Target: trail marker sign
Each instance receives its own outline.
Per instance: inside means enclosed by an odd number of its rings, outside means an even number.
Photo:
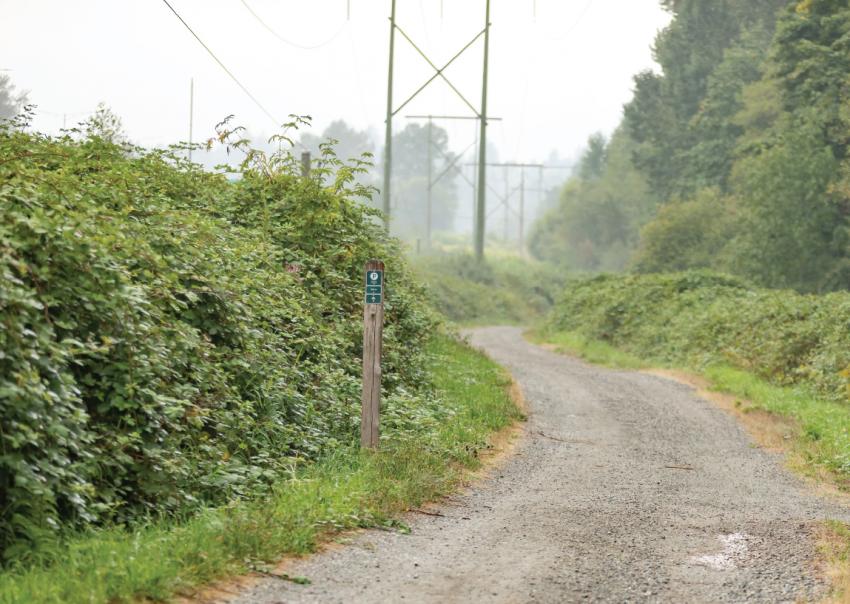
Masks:
[[[381,391],[381,373],[382,335],[384,311],[384,263],[377,260],[370,260],[365,267],[365,287],[363,357],[363,376],[361,430],[361,447],[369,449],[377,449],[379,442],[379,426]]]
[[[371,269],[371,270],[367,268],[366,273],[365,296],[365,300],[366,304],[382,304],[383,300],[383,270]]]

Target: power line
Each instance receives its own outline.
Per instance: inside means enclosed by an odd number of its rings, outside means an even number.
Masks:
[[[255,104],[268,117],[279,127],[280,123],[260,102],[236,77],[201,39],[195,32],[167,0],[162,0],[165,4],[200,44],[224,71]]]
[[[259,23],[263,27],[271,34],[283,43],[296,48],[304,50],[313,50],[321,48],[330,44],[335,41],[345,28],[347,20],[343,22],[339,29],[328,39],[318,44],[312,45],[303,45],[287,39],[282,36],[262,19],[248,4],[246,0],[240,0],[242,4]],[[350,4],[347,4],[347,15],[350,19]]]
[[[555,37],[548,37],[549,41],[563,41],[575,30],[582,21],[586,14],[594,3],[594,0],[589,0],[577,17],[575,21],[560,35]]]

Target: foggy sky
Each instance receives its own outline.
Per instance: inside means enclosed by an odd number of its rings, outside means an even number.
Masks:
[[[211,136],[214,124],[231,113],[255,135],[269,135],[276,126],[222,71],[161,0],[1,0],[0,65],[40,108],[36,128],[56,132],[65,118],[70,126],[103,101],[121,116],[131,140],[148,146],[188,139],[189,78],[195,78],[195,140]],[[652,65],[651,42],[670,17],[652,0],[492,0],[489,114],[506,120],[492,125],[490,135],[502,159],[538,162],[554,151],[571,158],[593,131],[611,132],[620,119],[622,105],[630,98],[633,74]],[[172,0],[173,6],[280,123],[290,114],[310,114],[318,131],[338,117],[382,140],[386,93],[389,0],[248,0],[248,4],[281,37],[300,45],[327,44],[308,51],[286,44],[262,27],[239,0]],[[442,0],[430,0],[397,0],[398,23],[440,66],[484,27],[484,0]],[[397,36],[395,99],[397,106],[434,73],[401,36]],[[404,127],[408,113],[472,114],[439,79],[399,114],[396,129]],[[482,45],[480,41],[446,71],[449,78],[476,107],[480,106]],[[462,150],[474,139],[473,123],[447,123],[453,149]],[[351,19],[346,19],[347,1],[351,8]]]

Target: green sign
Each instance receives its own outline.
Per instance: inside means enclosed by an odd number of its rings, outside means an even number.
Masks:
[[[365,289],[365,300],[366,304],[381,304],[383,300],[383,271],[377,270],[370,270],[366,272]]]

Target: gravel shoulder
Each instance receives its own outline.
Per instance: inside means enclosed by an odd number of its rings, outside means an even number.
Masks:
[[[828,589],[817,568],[813,534],[818,522],[825,519],[850,520],[850,510],[839,502],[820,498],[783,468],[779,456],[756,447],[734,419],[684,385],[656,375],[599,368],[525,342],[520,329],[500,327],[470,330],[469,340],[511,371],[522,389],[531,415],[513,455],[473,489],[442,502],[436,515],[409,514],[410,534],[370,530],[350,537],[350,543],[286,565],[288,575],[306,577],[312,582],[306,586],[276,579],[262,579],[230,602],[236,603],[363,602],[814,602]]]

